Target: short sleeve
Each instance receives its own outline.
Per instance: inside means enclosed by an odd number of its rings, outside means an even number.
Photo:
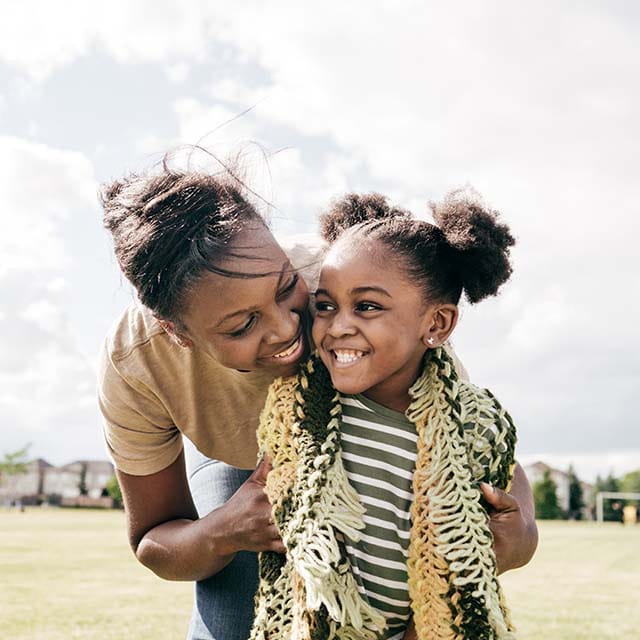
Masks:
[[[106,345],[101,353],[98,377],[98,401],[103,417],[104,434],[109,454],[116,468],[131,475],[150,475],[167,467],[176,460],[182,449],[182,438],[179,430],[172,422],[165,408],[153,392],[140,381],[124,374],[122,370],[112,358]]]

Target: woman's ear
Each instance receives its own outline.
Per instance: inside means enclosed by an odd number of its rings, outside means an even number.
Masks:
[[[446,342],[453,331],[457,323],[459,314],[457,305],[448,303],[435,305],[427,313],[425,319],[426,320],[422,340],[423,344],[428,348],[432,349],[442,345]]]
[[[191,348],[193,344],[192,340],[183,333],[174,322],[157,318],[158,322],[164,330],[177,345],[184,348]]]

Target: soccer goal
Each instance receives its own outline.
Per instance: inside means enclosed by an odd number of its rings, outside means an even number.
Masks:
[[[628,492],[598,492],[596,495],[596,510],[597,520],[600,524],[604,519],[603,513],[604,511],[604,499],[635,500],[640,500],[640,493]]]

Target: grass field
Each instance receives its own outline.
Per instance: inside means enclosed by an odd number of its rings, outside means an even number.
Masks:
[[[127,640],[184,639],[191,606],[191,584],[163,582],[137,564],[129,551],[124,534],[124,520],[122,512],[30,509],[25,513],[0,509],[0,639],[23,640]],[[540,523],[540,546],[535,559],[526,568],[504,575],[503,582],[521,640],[591,640],[640,638],[640,526],[626,528],[615,524],[558,523]]]

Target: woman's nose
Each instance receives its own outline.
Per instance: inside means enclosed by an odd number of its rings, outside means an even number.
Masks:
[[[301,319],[299,313],[290,309],[281,309],[274,315],[270,329],[265,339],[267,343],[274,344],[283,343],[293,339],[300,332]]]

